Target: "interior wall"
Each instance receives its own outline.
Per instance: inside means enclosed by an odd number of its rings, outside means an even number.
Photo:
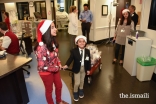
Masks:
[[[29,6],[30,17],[34,17],[35,7],[34,6],[32,7]]]
[[[151,1],[153,0],[142,0],[142,11],[141,12],[142,14],[141,19],[142,17],[141,22],[140,29],[146,32],[145,35],[147,37],[153,40],[153,46],[151,50],[151,56],[155,58],[156,58],[156,31],[154,30],[148,29],[148,23],[150,11]],[[156,75],[156,69],[155,67],[155,72],[154,72]]]
[[[5,11],[8,12],[11,10],[13,10],[17,12],[16,3],[14,2],[10,2],[12,3],[4,3],[5,7]]]
[[[110,10],[112,15],[111,22],[110,37],[114,37],[115,27],[115,23],[116,17],[115,19],[116,15],[116,6],[115,8],[111,2],[111,0],[96,0],[95,9],[94,19],[95,23],[95,30],[94,41],[105,39],[109,38],[109,22],[110,18],[109,20]],[[106,16],[102,16],[102,5],[108,5],[108,15]]]

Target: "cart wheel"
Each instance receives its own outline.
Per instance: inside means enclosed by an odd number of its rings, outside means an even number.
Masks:
[[[102,67],[102,62],[99,66],[99,71],[101,71]]]
[[[90,76],[88,76],[88,84],[90,85],[92,82],[92,77]]]

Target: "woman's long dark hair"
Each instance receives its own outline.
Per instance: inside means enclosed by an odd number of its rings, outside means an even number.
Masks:
[[[55,44],[56,48],[60,47],[59,46],[58,42],[56,41],[56,37],[51,35],[51,27],[50,25],[48,29],[42,36],[42,41],[45,45],[46,44],[47,49],[51,52],[55,51],[54,50],[53,44]],[[34,48],[34,50],[36,50],[39,44],[38,42],[37,42]]]
[[[7,12],[5,12],[5,14],[8,18],[9,17],[9,13]]]
[[[131,17],[130,12],[126,12],[128,13],[127,24],[125,25],[130,25],[131,23]],[[123,24],[125,18],[123,14],[122,17],[120,21],[120,25],[124,25]]]

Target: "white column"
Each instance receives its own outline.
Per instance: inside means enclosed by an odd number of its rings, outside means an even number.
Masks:
[[[29,6],[30,17],[34,17],[35,7],[33,6]]]
[[[51,4],[51,0],[45,0],[46,4],[47,19],[49,20],[52,20],[52,13]]]

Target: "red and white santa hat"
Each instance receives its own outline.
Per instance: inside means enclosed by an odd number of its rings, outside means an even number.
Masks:
[[[42,39],[42,34],[43,36],[48,29],[50,25],[51,27],[51,23],[54,21],[48,20],[44,20],[42,21],[38,24],[37,33],[37,40],[40,46],[44,45],[43,44]]]
[[[123,15],[125,12],[130,12],[129,9],[124,9],[122,12]]]
[[[75,44],[77,44],[77,42],[80,38],[84,39],[87,44],[87,40],[86,37],[82,35],[78,35],[75,39]]]

